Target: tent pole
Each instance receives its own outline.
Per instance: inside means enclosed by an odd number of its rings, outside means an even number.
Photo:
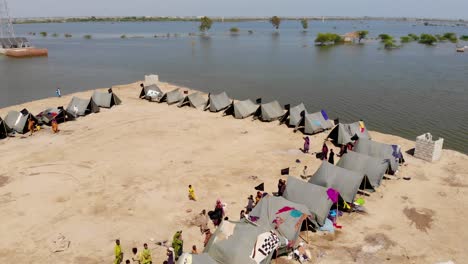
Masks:
[[[306,220],[306,239],[307,239],[306,243],[308,244],[309,238],[308,233],[309,235],[308,228],[308,222],[306,218],[305,222]]]

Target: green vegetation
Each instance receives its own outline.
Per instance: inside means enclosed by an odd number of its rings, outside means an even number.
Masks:
[[[270,18],[270,23],[272,24],[274,28],[278,30],[280,26],[281,22],[281,18],[278,17],[278,16],[274,16]]]
[[[446,37],[441,36],[443,35],[437,34],[433,36],[439,41],[443,41],[448,40],[444,38]]]
[[[428,45],[432,45],[437,42],[437,38],[434,36],[430,34],[421,34],[420,38],[419,43]]]
[[[401,43],[408,43],[412,41],[413,39],[409,36],[404,36],[400,37],[400,39]]]
[[[47,32],[40,32],[40,35],[44,37],[47,37]]]
[[[318,33],[316,38],[315,41],[315,42],[320,44],[318,45],[325,45],[328,43],[338,44],[339,43],[343,43],[343,41],[344,41],[342,37],[334,33]]]
[[[365,39],[369,33],[368,31],[363,30],[361,31],[357,31],[357,33],[359,37],[359,38],[358,42],[360,43],[362,39]]]
[[[408,38],[409,36],[412,40],[417,41],[419,40],[419,36],[415,35],[417,34],[410,33],[409,35],[408,33]]]
[[[87,34],[89,35],[84,35],[84,39],[89,39],[87,40],[92,39],[92,35]]]
[[[60,35],[58,33],[54,33],[53,32],[52,37],[58,37]]]
[[[308,29],[308,20],[306,19],[301,19],[301,24],[303,29],[306,30]]]
[[[456,34],[452,32],[447,32],[449,33],[445,33],[443,36],[445,39],[451,41],[453,43],[459,42],[458,41],[458,39]]]
[[[213,23],[213,21],[209,18],[205,16],[200,19],[200,24],[199,29],[201,32],[205,32],[209,30],[211,27]]]
[[[230,29],[230,33],[232,34],[236,34],[239,33],[240,29],[239,31],[239,28],[235,27],[231,27]]]
[[[73,36],[71,34],[67,33],[64,34],[65,38],[70,38]]]
[[[387,40],[393,40],[393,37],[387,34],[381,34],[377,37],[383,42]]]
[[[468,41],[468,35],[462,35],[460,38],[460,40],[464,41]]]
[[[124,34],[119,37],[122,39],[126,39],[128,37]]]
[[[392,39],[387,39],[383,41],[384,45],[384,48],[387,49],[393,49],[399,47],[394,43],[396,42]]]

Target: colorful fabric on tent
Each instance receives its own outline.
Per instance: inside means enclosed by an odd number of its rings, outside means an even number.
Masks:
[[[273,252],[279,247],[280,240],[278,236],[274,233],[271,231],[269,232],[263,233],[257,236],[257,239],[252,252],[251,257],[257,264],[259,264],[265,259]]]
[[[359,124],[361,133],[363,133],[365,130],[365,125],[363,121],[359,121]]]
[[[326,112],[324,112],[326,111],[322,109],[321,112],[322,115],[325,120],[329,120],[329,118]]]
[[[329,199],[334,203],[338,203],[339,199],[339,192],[336,190],[332,188],[328,188],[330,189],[327,189],[327,194]]]

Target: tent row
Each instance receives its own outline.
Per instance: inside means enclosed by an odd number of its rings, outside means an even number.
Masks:
[[[6,138],[9,134],[14,133],[24,134],[29,132],[28,121],[30,118],[34,120],[35,124],[40,125],[50,125],[54,119],[58,123],[62,123],[74,120],[79,117],[87,115],[92,113],[96,113],[100,111],[100,107],[107,108],[111,108],[112,106],[121,104],[121,100],[109,89],[109,93],[95,91],[90,99],[82,99],[74,96],[66,108],[62,106],[47,108],[36,115],[31,114],[26,108],[20,111],[10,111],[4,119],[0,119],[0,139]]]
[[[188,94],[183,93],[179,87],[169,92],[163,92],[155,83],[148,86],[142,86],[139,97],[146,100],[159,103],[166,102],[169,104],[177,104],[178,107],[189,106],[200,110],[214,112],[219,112],[223,111],[223,115],[231,115],[238,119],[243,119],[252,116],[254,120],[258,119],[264,122],[271,122],[277,120],[282,124],[286,124],[296,130],[301,130],[306,134],[315,134],[333,128],[334,124],[328,117],[327,113],[323,110],[313,113],[309,113],[303,104],[291,108],[288,104],[284,108],[277,100],[262,104],[261,99],[257,99],[255,103],[249,99],[241,101],[236,101],[232,99],[224,92],[217,94],[208,94],[208,97],[199,92]]]

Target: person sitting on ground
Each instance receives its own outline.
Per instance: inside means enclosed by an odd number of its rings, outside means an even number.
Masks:
[[[170,264],[174,264],[174,249],[171,247],[170,246],[167,250],[166,256],[167,254],[167,259],[166,263]]]
[[[53,118],[52,123],[52,131],[54,134],[59,132],[60,131],[58,127],[58,124],[55,118],[54,120]]]
[[[247,211],[249,212],[253,209],[254,205],[254,202],[253,195],[250,195],[248,198],[248,203],[246,207]]]
[[[328,160],[329,163],[334,164],[334,157],[335,153],[334,153],[333,149],[330,149],[330,154]]]
[[[190,200],[196,201],[195,191],[194,190],[192,186],[193,185],[189,185],[188,194],[189,192],[188,196]]]
[[[322,147],[322,160],[327,160],[328,156],[328,150],[329,150],[326,144],[326,143],[325,141]]]
[[[175,260],[176,262],[181,255],[182,255],[183,251],[183,244],[182,231],[177,231],[173,237],[172,246],[172,248],[174,248]]]
[[[204,247],[206,247],[212,235],[211,231],[209,230],[211,229],[206,229],[205,232],[205,234]]]
[[[310,142],[310,138],[307,136],[303,138],[304,140],[304,145],[303,152],[305,153],[309,153]]]
[[[118,264],[122,263],[123,259],[123,253],[120,245],[120,241],[118,238],[115,242],[115,250],[114,248],[115,253],[115,257],[114,264]]]
[[[242,210],[240,212],[240,220],[246,219],[245,218],[245,212],[246,211]]]
[[[255,199],[255,205],[257,205],[260,201],[262,199],[263,195],[260,191],[258,191],[256,196]]]
[[[141,258],[139,253],[138,255],[138,251],[136,247],[135,247],[133,248],[132,249],[132,254],[133,252],[132,260],[133,264],[140,264],[140,260]]]
[[[28,129],[30,132],[30,136],[32,136],[35,131],[35,122],[32,118],[31,116],[28,120]]]
[[[195,244],[194,246],[193,244],[191,254],[198,254],[197,248]]]
[[[150,264],[152,263],[152,259],[151,252],[148,248],[148,246],[145,242],[144,244],[144,248],[140,256],[141,257],[140,262],[142,264]]]

